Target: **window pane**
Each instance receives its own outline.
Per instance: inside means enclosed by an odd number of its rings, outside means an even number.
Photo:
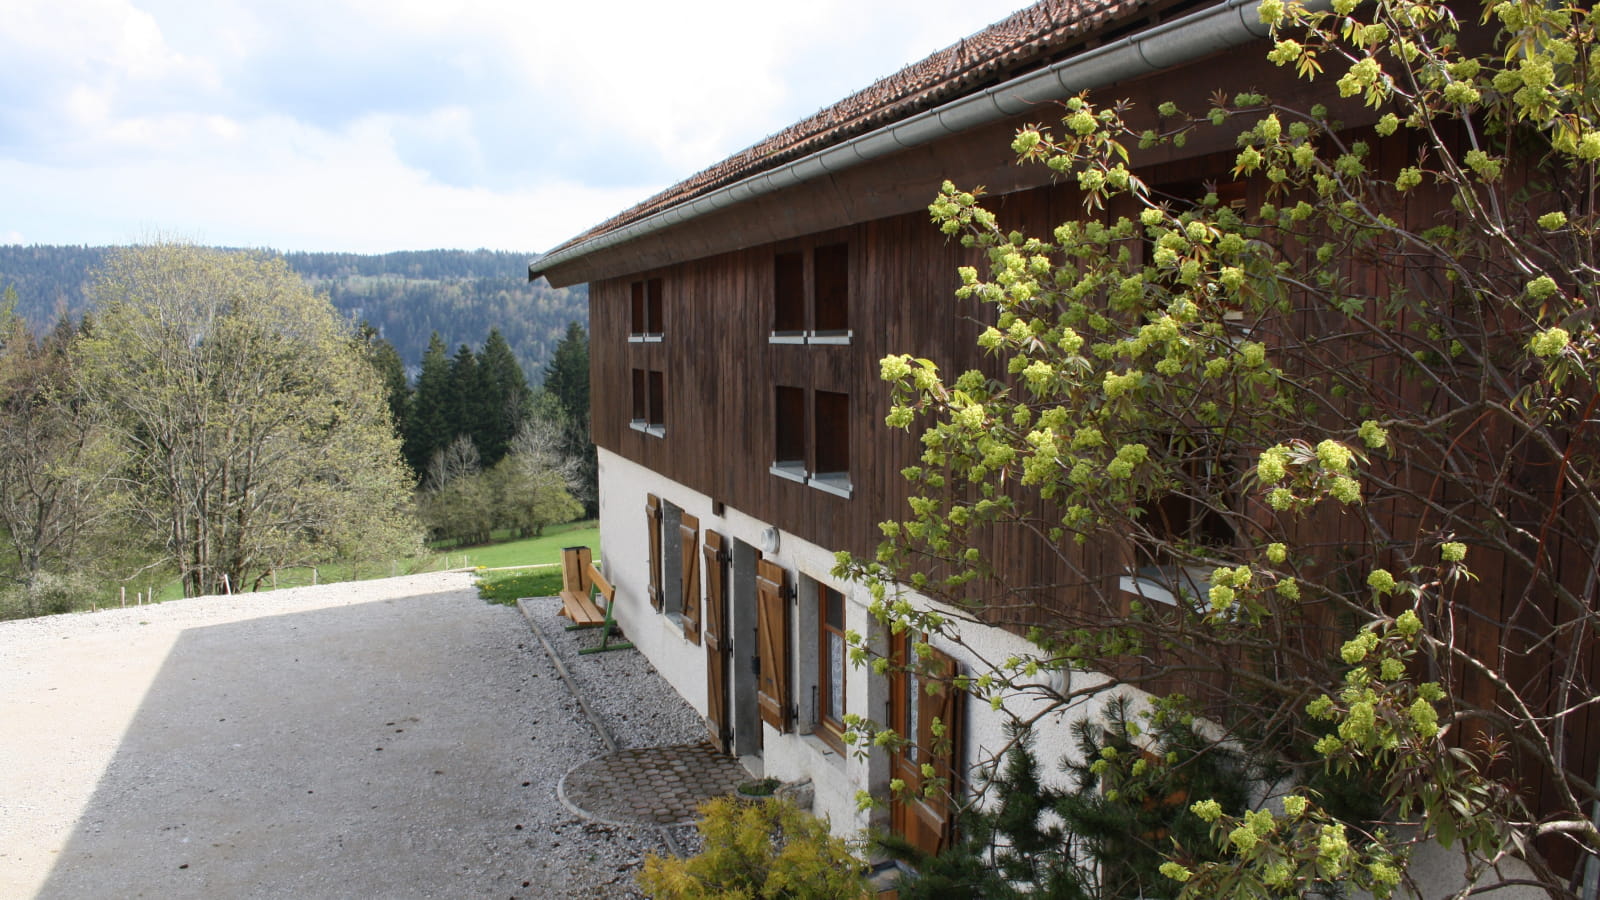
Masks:
[[[645,306],[645,282],[632,282],[631,287],[631,307],[630,334],[641,334],[645,332],[646,323]]]
[[[841,592],[823,586],[825,613],[825,623],[829,627],[843,631],[844,627],[844,599]]]
[[[636,421],[646,421],[648,416],[648,400],[645,370],[632,369],[632,419]]]
[[[913,763],[920,763],[920,749],[917,744],[920,701],[922,690],[919,679],[915,673],[907,671],[906,678],[907,701],[906,706],[906,720],[899,724],[900,736],[909,741],[906,751],[907,759]]]
[[[836,333],[848,330],[849,281],[848,246],[843,243],[816,248],[813,255],[815,305],[814,328],[817,333]]]
[[[837,632],[830,630],[826,632],[826,645],[828,657],[828,683],[826,689],[826,701],[825,714],[831,719],[842,720],[844,709],[845,659],[845,644],[843,636]]]
[[[797,333],[805,330],[804,299],[805,295],[803,254],[796,253],[780,253],[775,256],[773,333]]]

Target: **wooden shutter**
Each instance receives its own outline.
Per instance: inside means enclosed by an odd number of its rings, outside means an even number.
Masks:
[[[708,699],[707,708],[707,725],[714,745],[722,752],[728,752],[728,704],[727,667],[728,663],[726,585],[726,560],[723,537],[718,533],[708,530],[704,536],[705,619],[703,623],[704,643],[706,651]]]
[[[781,566],[766,560],[759,560],[757,575],[758,619],[757,637],[759,658],[758,705],[762,719],[782,733],[790,730],[790,673],[788,622],[787,573]]]
[[[959,671],[953,658],[934,649],[924,675],[896,670],[891,687],[891,722],[912,743],[891,753],[891,775],[906,784],[904,792],[891,798],[891,829],[919,850],[935,855],[949,847],[954,837],[954,797],[960,794],[964,771],[961,767],[960,750],[963,738],[962,694],[949,682]],[[893,651],[898,666],[910,657],[909,646],[916,638],[906,633],[895,637]],[[932,765],[933,778],[923,775],[922,764]],[[935,735],[935,720],[942,724],[943,736]]]
[[[701,611],[698,540],[698,519],[684,512],[681,516],[679,532],[681,560],[681,623],[684,636],[696,644],[700,644]]]
[[[958,765],[962,738],[961,703],[962,693],[950,682],[957,675],[957,664],[951,657],[934,649],[930,658],[930,672],[937,676],[925,680],[917,740],[934,768],[934,778],[941,780],[943,786],[935,788],[931,797],[925,789],[911,813],[921,819],[927,831],[937,835],[935,853],[948,849],[954,837],[954,796],[960,793],[962,772]],[[943,736],[935,734],[935,722],[942,726]]]
[[[646,507],[648,531],[648,540],[649,597],[651,605],[658,611],[663,607],[662,584],[661,507],[659,497],[648,493]]]

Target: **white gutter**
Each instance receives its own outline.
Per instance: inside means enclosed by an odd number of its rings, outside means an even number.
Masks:
[[[749,177],[543,257],[529,266],[530,280],[548,270],[753,199],[986,124],[1020,115],[1043,103],[1064,99],[1086,90],[1169,69],[1212,54],[1267,37],[1270,29],[1259,20],[1259,0],[1227,0],[1220,4],[1102,46],[819,151],[779,167]],[[1307,6],[1324,8],[1328,0],[1312,0]]]

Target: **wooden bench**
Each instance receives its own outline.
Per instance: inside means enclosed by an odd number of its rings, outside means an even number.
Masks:
[[[573,621],[573,627],[594,627],[603,623],[606,615],[590,599],[592,583],[588,573],[592,567],[591,552],[588,547],[571,547],[562,549],[563,587],[560,593],[563,604],[561,614]]]
[[[603,629],[601,643],[598,647],[580,649],[580,655],[620,649],[630,649],[634,645],[625,641],[611,642],[617,630],[614,617],[615,588],[593,564],[588,547],[564,548],[563,555],[563,588],[560,594],[563,605],[560,613],[573,622],[565,628],[569,631],[599,627]]]

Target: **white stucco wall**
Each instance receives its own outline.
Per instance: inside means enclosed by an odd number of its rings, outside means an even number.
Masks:
[[[627,635],[676,690],[704,716],[707,708],[705,648],[686,639],[677,620],[654,611],[648,601],[646,495],[650,493],[698,518],[701,531],[714,530],[730,540],[761,547],[769,524],[730,507],[715,515],[712,499],[603,449],[599,451],[601,550],[604,571],[617,587],[617,618]],[[882,796],[888,780],[886,759],[837,753],[811,733],[808,685],[815,682],[814,620],[791,609],[791,679],[800,711],[798,733],[782,734],[761,722],[763,772],[789,782],[809,779],[815,788],[814,814],[828,818],[836,834],[852,838],[869,825],[887,825],[884,812],[859,812],[855,794],[865,788]],[[867,589],[832,579],[833,551],[780,531],[777,550],[762,556],[784,567],[803,600],[818,581],[839,590],[846,598],[846,628],[865,634],[879,634],[867,612]],[[1042,695],[1012,698],[1003,713],[981,702],[966,703],[964,761],[971,767],[994,761],[1006,746],[1008,713],[1031,719],[1052,701]],[[1035,648],[1022,637],[997,628],[965,622],[957,626],[964,647],[935,635],[934,645],[957,659],[964,673],[979,674],[990,664],[1033,653]],[[1047,713],[1034,727],[1034,747],[1042,780],[1062,786],[1068,780],[1055,763],[1074,750],[1070,729],[1071,722],[1098,715],[1108,696]],[[1459,855],[1432,845],[1418,849],[1411,874],[1424,889],[1422,898],[1444,897],[1461,886]],[[846,711],[882,720],[887,716],[887,687],[884,679],[869,677],[864,669],[851,668],[847,674]],[[1040,678],[1060,695],[1105,680],[1092,673],[1058,673]],[[730,637],[735,657],[752,652],[753,629],[734,630]],[[1534,900],[1545,895],[1536,889],[1517,887],[1495,892],[1509,900]],[[731,569],[729,605],[753,602],[753,597],[737,592]],[[1527,870],[1513,859],[1505,871],[1514,878]],[[912,593],[912,603],[939,608],[924,597]],[[1139,700],[1139,692],[1122,689]]]
[[[601,547],[605,573],[618,588],[617,618],[632,642],[680,694],[704,716],[707,706],[705,650],[684,637],[677,620],[654,611],[649,605],[646,498],[650,493],[698,518],[701,531],[715,530],[727,538],[760,547],[770,525],[728,506],[721,515],[714,514],[712,499],[603,449],[599,451]],[[783,734],[763,724],[761,760],[764,773],[790,782],[810,778],[815,789],[814,813],[828,817],[837,833],[851,836],[872,822],[872,814],[857,810],[856,794],[861,788],[881,792],[887,783],[887,760],[838,753],[812,733],[810,685],[815,683],[814,619],[807,602],[820,582],[840,591],[846,598],[846,628],[865,634],[878,633],[866,610],[870,597],[865,587],[835,580],[829,573],[834,564],[834,551],[780,531],[777,550],[762,555],[786,569],[802,600],[791,612],[792,682],[799,712],[797,733]],[[965,672],[982,672],[981,659],[999,660],[1033,651],[1028,641],[1000,629],[969,624],[961,629],[966,648],[935,638],[935,646],[957,658]],[[990,760],[1004,748],[1006,715],[978,702],[967,704],[963,757],[971,766]],[[1061,780],[1054,762],[1070,749],[1069,722],[1095,713],[1085,706],[1048,717],[1038,730],[1035,746],[1045,778]],[[887,685],[862,669],[851,668],[846,679],[846,711],[881,720],[886,716]],[[1015,700],[1009,708],[1021,715],[1032,716],[1044,701]],[[736,656],[742,641],[753,641],[753,634],[731,634]],[[730,605],[751,600],[731,589]]]

